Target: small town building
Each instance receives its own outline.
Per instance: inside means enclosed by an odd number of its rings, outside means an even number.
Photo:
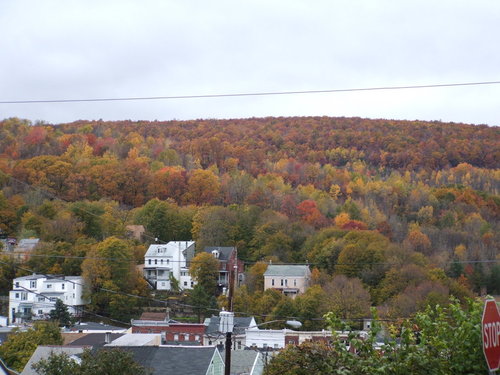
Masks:
[[[171,290],[175,287],[172,283],[176,283],[181,290],[193,288],[194,284],[189,273],[189,263],[194,256],[195,246],[195,241],[171,241],[166,244],[154,244],[150,245],[145,255],[145,262],[143,270],[145,278],[152,287],[157,290]]]
[[[280,291],[284,294],[293,298],[300,294],[304,293],[310,285],[311,273],[308,265],[274,265],[270,264],[264,274],[264,290],[271,289],[275,289]]]
[[[244,280],[244,262],[237,257],[237,247],[205,247],[204,251],[213,255],[219,261],[219,267],[218,286],[221,292],[224,292],[228,289],[230,281],[230,271],[236,271],[236,286],[240,286]]]
[[[83,296],[84,286],[84,279],[80,276],[57,276],[33,274],[33,275],[16,278],[13,281],[13,287],[9,294],[9,318],[11,323],[20,323],[33,320],[47,319],[51,310],[55,309],[55,304],[58,298],[68,307],[68,312],[74,316],[82,316],[83,308],[88,302]]]

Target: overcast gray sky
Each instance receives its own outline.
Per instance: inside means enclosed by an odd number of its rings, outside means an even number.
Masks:
[[[490,81],[500,81],[500,0],[469,0],[368,0],[364,1],[310,0],[209,0],[116,1],[108,0],[0,0],[0,101],[194,95],[337,89]],[[269,116],[356,116],[372,118],[435,120],[495,125],[500,125],[500,84],[466,87],[272,96],[114,102],[19,104],[0,104],[0,119],[13,116],[56,123],[85,119],[122,120],[159,120],[213,118],[239,118]]]

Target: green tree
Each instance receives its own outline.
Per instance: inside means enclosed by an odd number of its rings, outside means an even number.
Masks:
[[[47,359],[43,359],[36,363],[32,364],[32,369],[36,371],[40,375],[77,375],[81,373],[81,369],[79,364],[66,353],[59,353],[51,352]]]
[[[289,345],[277,355],[272,357],[271,361],[265,367],[264,375],[300,375],[323,374],[350,374],[350,372],[339,372],[338,356],[334,348],[322,342],[305,342],[300,345]]]
[[[330,345],[315,343],[305,343],[298,346],[289,346],[272,359],[265,369],[265,375],[284,374],[290,375],[316,373],[351,375],[402,375],[406,374],[419,375],[463,375],[488,373],[481,345],[482,337],[481,322],[483,302],[479,300],[470,300],[463,306],[457,301],[453,300],[447,307],[435,306],[416,314],[414,318],[405,320],[400,325],[388,327],[389,336],[381,347],[376,348],[375,343],[381,328],[375,313],[374,324],[366,337],[362,337],[331,312],[324,316],[331,329],[348,332],[347,340],[353,350],[349,350],[336,332],[332,331],[333,340]]]
[[[216,289],[219,272],[219,263],[212,254],[205,252],[201,252],[194,257],[191,261],[189,272],[192,277],[196,283],[204,289],[207,293],[211,295],[215,293]]]
[[[14,329],[13,334],[9,335],[8,339],[0,346],[0,357],[5,361],[8,366],[17,371],[21,371],[24,367],[36,349],[38,345],[62,345],[63,341],[58,325],[56,323],[48,322],[36,322],[33,328],[31,328],[26,331],[21,331],[17,328]]]
[[[134,314],[134,310],[140,301],[136,298],[132,297],[126,294],[137,294],[142,296],[146,296],[148,292],[147,285],[144,279],[138,272],[135,267],[135,258],[134,247],[131,242],[119,239],[115,237],[110,237],[105,240],[93,246],[87,257],[82,264],[82,275],[86,281],[91,301],[89,308],[92,310],[107,314],[112,318],[121,319],[128,319]]]
[[[188,207],[180,208],[175,204],[157,199],[152,199],[145,204],[135,215],[135,220],[138,224],[142,224],[149,233],[155,237],[167,242],[170,241],[187,240],[191,240],[191,222],[195,211]]]
[[[103,223],[102,216],[105,212],[103,208],[99,202],[87,202],[82,201],[71,204],[71,211],[78,219],[83,225],[83,229],[82,231],[86,236],[94,238],[97,240],[103,240]]]
[[[93,375],[97,374],[112,375],[144,375],[152,373],[150,371],[134,361],[132,353],[119,349],[104,349],[93,351],[86,348],[81,356],[81,363],[78,363],[65,353],[56,354],[52,352],[47,359],[43,359],[31,366],[39,375]]]
[[[217,303],[214,295],[208,294],[206,290],[201,285],[197,284],[189,293],[188,299],[198,317],[198,322],[202,322],[204,317],[209,314],[217,308]]]
[[[0,295],[4,296],[9,294],[9,292],[12,288],[12,281],[16,276],[16,272],[18,265],[16,260],[12,256],[4,255],[0,255]]]
[[[58,322],[59,326],[67,326],[71,325],[72,321],[71,316],[66,305],[64,304],[62,300],[58,298],[55,304],[55,308],[49,312],[50,320]]]

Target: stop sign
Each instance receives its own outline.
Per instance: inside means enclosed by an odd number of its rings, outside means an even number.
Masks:
[[[484,307],[482,321],[482,328],[483,350],[490,371],[498,370],[500,365],[500,314],[495,300],[487,300]]]

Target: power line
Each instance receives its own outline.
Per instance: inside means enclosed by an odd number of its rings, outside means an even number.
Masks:
[[[404,90],[413,89],[436,88],[488,85],[493,85],[500,84],[500,81],[481,81],[479,82],[465,82],[455,83],[433,84],[417,85],[395,86],[366,87],[362,88],[346,88],[336,89],[314,90],[281,91],[259,92],[237,93],[206,94],[190,95],[157,96],[135,97],[118,97],[96,98],[64,99],[28,100],[12,100],[0,101],[0,104],[31,104],[54,103],[101,102],[124,101],[172,100],[196,99],[209,98],[240,97],[263,96],[292,95],[311,94],[336,93],[347,92],[377,91],[388,90]]]
[[[63,259],[86,259],[120,261],[124,261],[132,263],[137,261],[133,259],[126,260],[128,259],[109,257],[96,257],[82,256],[64,255],[42,254],[35,254],[32,252],[16,252],[2,251],[0,255],[14,256],[19,255],[26,255],[30,257],[58,258]],[[356,263],[354,262],[350,263],[344,262],[342,263],[336,263],[335,266],[360,266],[369,265],[378,266],[376,265],[385,266],[399,266],[404,264],[400,262],[366,262]],[[443,264],[464,264],[499,263],[500,259],[486,259],[482,260],[467,260],[445,261],[439,263]],[[276,262],[271,265],[301,265],[318,266],[320,263],[304,262],[288,263],[284,262],[278,263]],[[257,263],[268,263],[263,261],[244,261],[244,265],[253,265]],[[170,263],[184,263],[184,260],[169,260]],[[192,260],[187,263],[203,263],[205,262]],[[136,264],[141,266],[142,264]],[[166,266],[164,262],[163,266]]]

